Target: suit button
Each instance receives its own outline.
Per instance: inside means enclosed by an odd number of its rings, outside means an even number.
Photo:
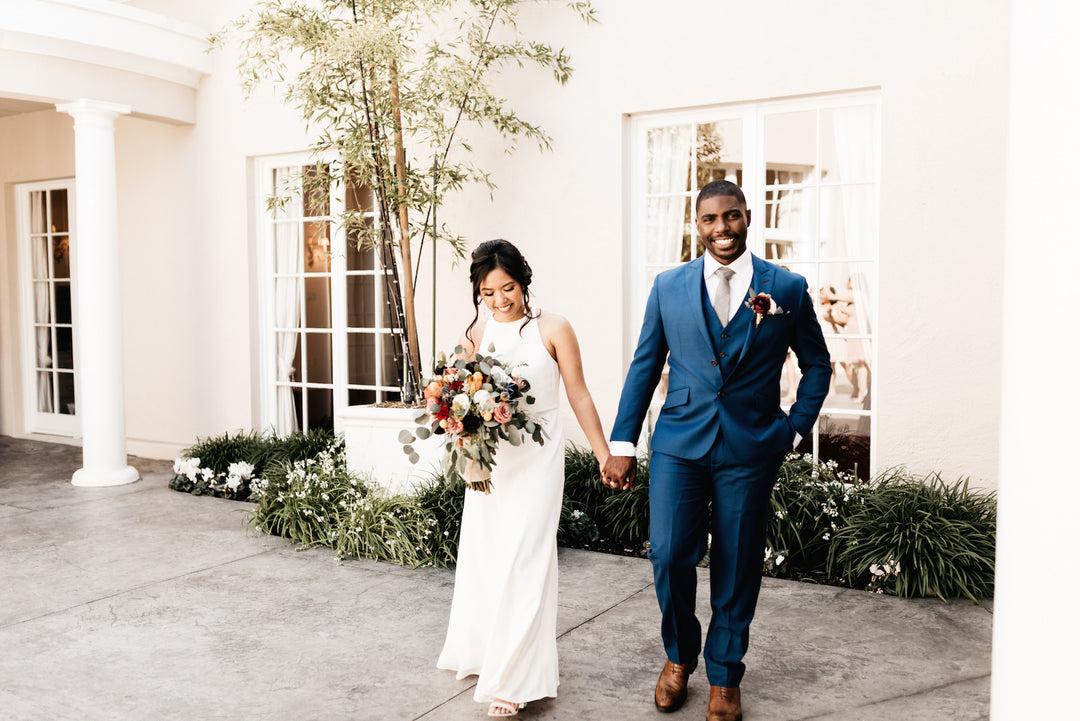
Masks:
[[[717,366],[718,364],[717,360],[713,359],[712,361],[711,359],[711,365],[713,366]],[[723,357],[722,354],[721,357]]]
[[[725,333],[722,333],[721,338],[723,339],[727,339],[728,337],[729,336]]]
[[[718,357],[722,358],[726,358],[726,354],[724,353],[722,353],[718,355],[720,356]]]
[[[719,398],[723,398],[727,395],[726,394],[723,390],[717,392],[719,393],[717,394]]]

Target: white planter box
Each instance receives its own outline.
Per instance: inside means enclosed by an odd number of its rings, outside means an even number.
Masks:
[[[442,437],[434,436],[424,441],[418,439],[412,445],[421,458],[417,464],[410,463],[397,436],[404,428],[413,433],[418,426],[413,419],[419,408],[377,408],[370,406],[352,406],[338,413],[336,417],[336,430],[344,435],[349,469],[393,493],[408,493],[437,473],[444,451]]]

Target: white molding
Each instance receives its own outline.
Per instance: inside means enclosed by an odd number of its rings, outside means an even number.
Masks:
[[[155,13],[104,0],[0,0],[0,49],[65,59],[127,71],[195,88],[203,76],[210,73],[211,61],[204,51],[209,47],[206,31],[198,27]]]

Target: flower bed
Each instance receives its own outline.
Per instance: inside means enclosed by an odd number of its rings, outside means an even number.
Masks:
[[[993,493],[970,489],[965,480],[949,485],[935,474],[919,479],[894,468],[865,483],[838,468],[836,462],[814,463],[808,455],[790,454],[782,464],[771,500],[763,575],[857,588],[903,596],[965,597],[974,600],[993,597],[996,500]],[[456,556],[466,482],[434,475],[407,492],[396,492],[348,471],[343,439],[324,432],[278,439],[252,434],[208,439],[190,448],[177,462],[171,488],[255,502],[249,521],[253,527],[307,546],[327,546],[341,557],[367,557],[408,566],[453,566]],[[648,462],[640,461],[634,491],[616,491],[599,484],[599,468],[593,453],[570,444],[567,449],[564,500],[558,535],[560,545],[644,557],[648,549]]]

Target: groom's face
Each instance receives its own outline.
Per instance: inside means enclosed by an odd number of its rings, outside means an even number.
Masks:
[[[708,252],[722,264],[727,265],[745,252],[747,233],[750,222],[750,212],[734,196],[720,195],[703,198],[697,210],[696,225],[701,239]]]

